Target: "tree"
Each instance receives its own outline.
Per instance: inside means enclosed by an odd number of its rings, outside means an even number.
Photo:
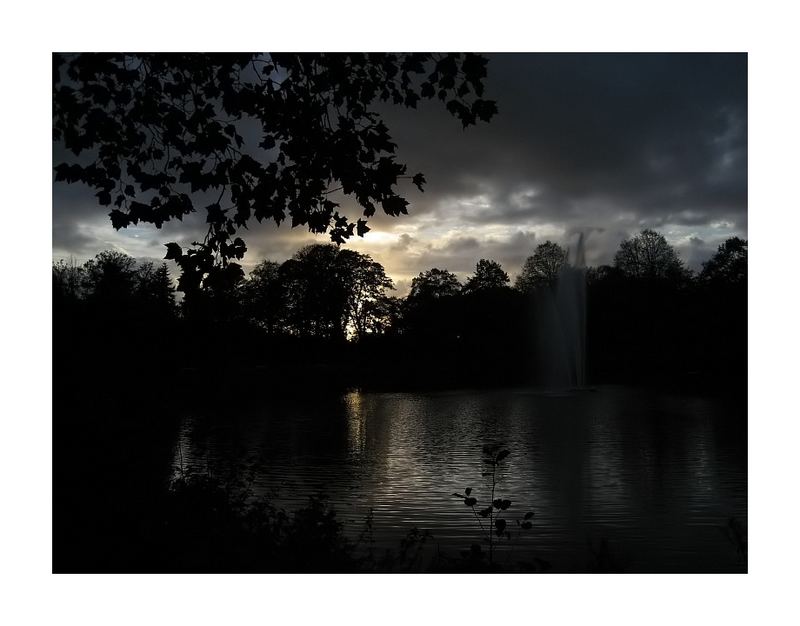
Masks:
[[[497,111],[495,102],[483,98],[487,59],[474,54],[89,54],[53,55],[53,134],[76,158],[55,166],[56,180],[83,183],[95,189],[100,206],[113,206],[109,214],[114,229],[140,223],[162,224],[194,213],[203,204],[208,231],[203,241],[184,251],[177,243],[167,243],[166,259],[174,259],[181,269],[178,287],[184,291],[195,289],[219,272],[220,279],[235,282],[244,275],[237,261],[246,253],[246,244],[237,234],[253,218],[306,226],[314,233],[328,232],[334,242],[341,243],[354,234],[361,236],[368,231],[367,220],[379,208],[393,216],[407,213],[408,202],[396,188],[400,179],[409,178],[422,191],[425,179],[422,173],[407,177],[407,165],[396,161],[396,147],[376,105],[389,102],[414,108],[421,99],[439,99],[465,127],[491,119]],[[355,198],[364,216],[356,219],[341,213],[331,194],[338,191]],[[258,138],[244,128],[254,123],[260,128]]]
[[[402,312],[402,302],[399,298],[387,295],[383,295],[373,300],[365,302],[364,306],[366,310],[366,332],[370,334],[380,335],[389,333],[398,328]]]
[[[456,275],[446,270],[442,270],[437,268],[432,269],[421,273],[416,277],[412,281],[410,292],[408,296],[408,300],[413,301],[428,301],[440,299],[451,296],[458,295],[461,290],[461,285]]]
[[[475,274],[469,278],[464,286],[464,293],[474,293],[502,288],[508,285],[509,281],[508,274],[504,271],[499,263],[491,260],[482,259],[477,263]]]
[[[291,330],[297,334],[329,338],[344,339],[350,331],[360,338],[375,327],[374,315],[383,315],[374,305],[386,297],[386,291],[394,288],[392,281],[387,277],[384,268],[367,255],[330,244],[312,244],[303,248],[280,268],[283,281],[288,324]]]
[[[614,264],[626,277],[651,280],[656,279],[665,279],[676,280],[685,277],[687,272],[673,247],[669,245],[664,236],[650,229],[643,229],[641,233],[622,242],[619,249],[615,255]]]
[[[102,251],[93,258],[85,263],[83,267],[83,286],[88,300],[106,307],[127,308],[130,303],[137,284],[137,268],[135,259],[123,253],[115,251]]]
[[[747,241],[738,237],[731,237],[718,247],[717,252],[704,264],[699,277],[701,281],[719,284],[736,284],[745,283],[747,276]]]
[[[302,248],[281,266],[281,275],[285,288],[287,329],[294,334],[327,338],[334,337],[344,339],[346,326],[345,319],[346,293],[345,287],[338,279],[336,272],[336,257],[339,251],[336,245],[329,244],[312,244]]]
[[[590,286],[606,283],[613,280],[619,280],[622,276],[622,275],[619,269],[609,265],[602,265],[595,267],[590,267],[586,268],[586,283]]]
[[[136,295],[142,305],[157,316],[169,317],[175,313],[175,302],[174,289],[166,263],[160,263],[157,268],[153,263],[148,261],[139,265],[137,272],[137,278]]]
[[[346,312],[349,326],[359,339],[366,334],[379,328],[382,324],[376,322],[375,317],[385,317],[390,306],[387,300],[386,290],[394,290],[394,284],[386,274],[383,266],[367,255],[352,250],[340,249],[336,263],[340,269],[340,279],[347,283]]]
[[[52,271],[53,277],[53,289],[54,299],[60,302],[66,300],[75,301],[81,299],[83,295],[84,271],[82,266],[76,264],[72,258],[69,262],[63,260],[53,263]]]
[[[253,268],[248,277],[241,287],[241,300],[246,312],[247,317],[270,334],[274,334],[283,329],[285,300],[285,287],[282,277],[280,264],[274,261],[264,260]]]
[[[545,286],[551,287],[555,285],[560,271],[566,262],[566,251],[559,245],[548,240],[536,247],[533,255],[527,258],[520,273],[515,282],[515,288],[523,292],[530,292],[537,288]]]
[[[448,344],[461,335],[460,310],[460,297],[462,286],[455,274],[443,269],[433,268],[420,274],[412,280],[410,291],[402,305],[402,314],[398,328],[399,332],[423,341],[427,349]]]

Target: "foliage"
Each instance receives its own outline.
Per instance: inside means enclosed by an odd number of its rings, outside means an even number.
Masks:
[[[588,267],[586,270],[586,281],[588,285],[595,285],[615,281],[624,280],[624,276],[619,269],[609,265],[601,265],[596,267]]]
[[[399,327],[400,333],[408,337],[414,337],[425,345],[426,349],[452,351],[453,345],[460,333],[458,322],[458,307],[462,287],[456,275],[446,270],[434,268],[421,273],[412,280],[410,291],[403,303]]]
[[[408,297],[409,301],[429,301],[458,295],[461,290],[461,285],[456,275],[449,271],[436,268],[422,272],[412,280],[411,288]]]
[[[515,282],[515,288],[520,291],[528,293],[540,287],[553,287],[557,280],[559,273],[566,262],[566,251],[559,245],[548,240],[544,243],[537,246],[533,255],[527,258],[520,273]]]
[[[303,247],[289,260],[282,265],[281,272],[284,288],[287,328],[291,333],[326,338],[335,338],[344,339],[346,326],[347,285],[339,279],[341,275],[338,269],[339,250],[336,246],[329,244],[317,244]]]
[[[397,550],[387,549],[377,554],[373,546],[373,512],[367,514],[362,532],[355,541],[345,532],[345,525],[325,494],[311,495],[304,506],[288,511],[274,503],[275,494],[253,495],[251,477],[243,479],[236,470],[224,481],[207,473],[187,471],[171,482],[156,513],[153,535],[148,542],[150,550],[142,555],[149,570],[161,571],[162,564],[170,571],[205,572],[402,572],[423,570],[423,549],[432,534],[412,528],[400,542]]]
[[[699,276],[700,280],[712,283],[732,285],[745,283],[747,276],[747,241],[736,236],[728,239],[719,246],[717,252],[704,264]]]
[[[137,277],[136,294],[156,315],[161,314],[172,315],[176,308],[174,289],[166,264],[162,263],[158,265],[148,261],[140,264],[137,271]]]
[[[99,205],[113,207],[109,215],[115,229],[146,222],[160,228],[165,222],[186,217],[204,204],[208,234],[186,251],[176,243],[168,243],[166,258],[175,260],[182,269],[178,287],[185,291],[197,288],[208,279],[234,280],[243,273],[235,260],[242,259],[247,247],[238,233],[253,218],[306,226],[314,233],[328,232],[336,244],[368,231],[367,221],[379,208],[392,217],[407,213],[408,202],[396,188],[400,179],[409,178],[422,191],[425,179],[422,173],[406,176],[407,166],[396,159],[396,147],[377,107],[383,102],[414,108],[421,99],[438,99],[466,127],[492,118],[498,109],[493,101],[483,99],[487,59],[476,54],[219,54],[84,54],[53,55],[53,134],[76,158],[56,165],[56,181],[81,182],[95,189]],[[355,198],[364,216],[356,219],[341,213],[332,196],[335,190]]]
[[[284,322],[284,308],[285,286],[282,279],[281,270],[281,264],[273,261],[265,260],[255,266],[241,286],[240,295],[246,316],[255,324],[269,334],[273,334],[282,329]]]
[[[687,272],[673,247],[669,245],[664,236],[650,229],[644,229],[637,235],[622,242],[614,258],[614,265],[626,276],[630,278],[653,280],[662,279],[679,280],[685,277]]]
[[[349,328],[358,337],[362,337],[369,331],[381,326],[379,319],[385,312],[379,308],[381,304],[385,305],[386,291],[394,288],[392,281],[386,276],[384,268],[367,255],[328,244],[313,244],[303,248],[280,268],[287,325],[291,332],[322,337],[344,339]]]
[[[59,299],[78,300],[83,296],[84,272],[83,266],[77,265],[73,258],[68,261],[62,259],[57,262],[53,263],[52,271],[53,279],[53,289],[54,299]]]
[[[142,556],[150,570],[160,571],[162,562],[170,571],[189,572],[323,572],[356,571],[357,563],[352,554],[352,545],[342,533],[342,525],[324,495],[310,496],[307,505],[291,513],[275,507],[267,497],[251,498],[246,491],[207,475],[187,473],[173,481],[156,513],[158,517],[151,542],[155,550]]]
[[[54,295],[58,298],[74,301],[85,301],[93,308],[128,317],[134,314],[156,317],[163,316],[172,317],[175,313],[174,288],[165,263],[157,265],[148,261],[139,263],[134,258],[117,251],[103,251],[82,265],[60,261],[53,264]]]
[[[547,380],[546,364],[534,335],[549,295],[536,289],[530,296],[515,289],[489,287],[502,282],[502,269],[495,262],[478,263],[470,288],[462,288],[454,273],[435,268],[417,275],[407,298],[390,297],[392,285],[383,267],[371,257],[329,244],[319,244],[302,249],[285,263],[266,261],[256,266],[247,278],[231,285],[219,283],[185,295],[176,311],[172,285],[165,267],[135,260],[117,252],[104,252],[82,266],[60,262],[53,265],[54,306],[62,340],[69,338],[72,351],[93,336],[98,348],[107,348],[110,339],[125,337],[128,354],[134,335],[139,348],[157,343],[172,369],[197,371],[206,367],[218,377],[229,376],[232,392],[244,383],[251,368],[258,368],[259,385],[308,384],[312,370],[315,383],[338,387],[352,385],[387,388],[514,385]],[[626,274],[617,266],[587,268],[587,377],[592,381],[717,383],[746,374],[746,281],[740,282],[741,272],[720,271],[672,280],[650,281]],[[722,250],[740,250],[734,240]],[[142,362],[152,362],[152,356],[142,356]],[[153,341],[142,343],[148,333]]]
[[[341,249],[338,256],[340,280],[347,284],[347,291],[345,313],[348,325],[353,329],[356,337],[363,338],[368,332],[385,327],[387,323],[386,317],[391,315],[389,309],[392,305],[386,292],[394,289],[393,281],[387,276],[382,265],[367,255],[351,250]]]
[[[468,279],[463,288],[464,293],[474,293],[501,288],[507,286],[509,282],[508,274],[503,270],[500,264],[492,260],[480,259],[477,264],[475,274]]]
[[[124,302],[134,293],[136,284],[136,260],[126,254],[115,251],[102,251],[94,258],[86,262],[83,268],[84,278],[84,287],[90,299],[102,299],[107,301]]]
[[[396,332],[401,323],[402,311],[402,300],[396,297],[383,294],[372,300],[365,301],[363,305],[364,309],[364,321],[365,332],[359,335],[360,338],[366,334],[377,335],[383,335]]]
[[[494,557],[495,543],[504,539],[509,542],[512,540],[512,533],[515,529],[508,524],[508,511],[512,505],[512,501],[505,498],[495,497],[498,480],[497,470],[500,465],[511,453],[507,450],[500,450],[499,447],[486,445],[483,449],[483,463],[491,468],[481,474],[485,477],[491,477],[491,494],[487,506],[479,508],[479,500],[472,495],[472,488],[468,487],[461,493],[452,493],[455,498],[463,499],[464,505],[470,508],[480,528],[482,538],[488,545],[488,563],[490,570],[495,564]],[[516,527],[516,533],[517,539],[522,531],[530,530],[533,525],[532,519],[535,513],[529,511],[519,518],[514,520]],[[479,544],[474,544],[468,554],[470,559],[479,559],[483,558],[481,549]],[[485,527],[483,521],[487,519]]]
[[[366,545],[366,554],[358,559],[361,571],[388,572],[418,572],[424,569],[423,553],[427,541],[434,536],[427,530],[420,531],[416,526],[409,530],[400,542],[398,551],[387,549],[380,555],[375,554],[373,533],[374,525],[374,509],[371,508],[365,519],[364,528],[360,534],[356,543],[357,547],[362,548]]]

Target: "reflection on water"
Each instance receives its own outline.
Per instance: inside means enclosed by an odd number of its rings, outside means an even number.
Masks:
[[[256,491],[278,491],[280,502],[288,508],[302,504],[310,493],[326,492],[353,534],[359,533],[368,510],[374,509],[375,542],[392,547],[413,526],[433,532],[433,549],[455,553],[477,539],[475,521],[466,506],[448,495],[471,485],[480,501],[488,501],[489,478],[482,476],[481,448],[485,443],[503,445],[512,452],[502,470],[498,493],[513,500],[512,512],[535,511],[534,530],[516,550],[517,557],[533,554],[552,561],[557,571],[585,570],[589,544],[605,539],[616,559],[629,571],[742,571],[744,567],[718,527],[734,516],[746,524],[747,511],[745,407],[715,399],[672,395],[608,386],[589,393],[545,394],[527,390],[471,391],[421,394],[353,393],[315,398],[285,398],[261,409],[212,415],[186,415],[176,447],[175,465],[223,474],[242,464],[253,464]]]
[[[346,414],[347,418],[348,434],[348,451],[351,458],[358,459],[362,457],[366,448],[366,421],[367,417],[364,408],[364,398],[363,394],[354,392],[346,395],[344,400],[347,408]]]

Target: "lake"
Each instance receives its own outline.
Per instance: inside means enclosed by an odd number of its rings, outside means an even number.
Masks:
[[[325,491],[353,538],[362,531],[367,513],[373,509],[375,547],[394,547],[413,526],[433,533],[426,549],[455,557],[481,538],[478,523],[468,506],[450,494],[471,486],[480,506],[488,504],[491,482],[481,458],[484,444],[501,445],[511,453],[501,466],[496,496],[511,499],[510,520],[533,510],[533,528],[497,558],[529,559],[535,556],[550,562],[554,572],[588,571],[604,540],[608,554],[623,572],[744,572],[747,566],[723,531],[730,518],[747,523],[747,432],[746,401],[605,385],[589,390],[563,393],[521,389],[410,393],[331,393],[264,397],[263,408],[209,414],[201,411],[185,415],[175,447],[174,466],[212,472],[220,477],[240,464],[252,464],[256,492],[276,494],[277,501],[288,510],[304,505],[311,494]]]

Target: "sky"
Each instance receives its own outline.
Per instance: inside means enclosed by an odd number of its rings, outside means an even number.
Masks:
[[[380,261],[396,283],[398,296],[406,293],[413,277],[432,266],[455,272],[462,280],[472,273],[479,258],[498,260],[513,278],[537,245],[547,240],[574,247],[579,233],[585,234],[587,265],[610,264],[621,241],[647,227],[663,233],[689,267],[697,269],[728,236],[747,237],[747,54],[490,54],[485,97],[496,100],[499,112],[490,122],[463,129],[438,100],[424,103],[416,110],[386,106],[380,109],[410,173],[423,172],[428,182],[422,194],[407,180],[400,188],[410,203],[408,216],[392,217],[377,213],[369,222],[370,232],[345,244]],[[163,259],[166,242],[190,243],[205,234],[204,217],[166,224],[159,230],[150,225],[114,231],[106,213],[89,188],[53,183],[53,257],[85,261],[104,249],[115,249],[142,259]],[[313,235],[300,228],[253,223],[243,236],[249,248],[243,264],[247,270],[264,258],[284,261],[306,243],[330,241],[326,235]],[[337,198],[351,217],[359,214],[353,199]],[[54,164],[64,154],[54,146]]]

